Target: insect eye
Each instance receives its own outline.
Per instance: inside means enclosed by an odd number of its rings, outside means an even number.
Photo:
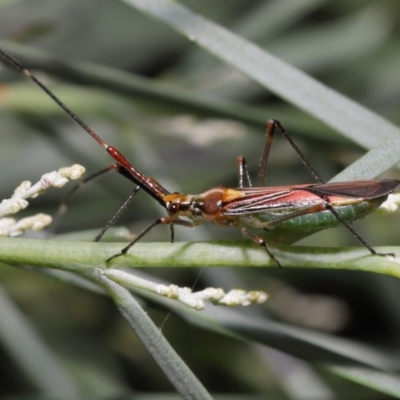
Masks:
[[[174,202],[170,203],[170,204],[168,208],[168,211],[173,214],[177,213],[178,211],[179,213],[179,204],[175,202]]]

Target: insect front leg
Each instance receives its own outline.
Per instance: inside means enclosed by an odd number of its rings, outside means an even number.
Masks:
[[[113,259],[123,255],[127,253],[132,246],[153,229],[156,225],[170,225],[171,229],[171,239],[173,242],[173,225],[179,225],[189,227],[193,227],[196,225],[192,221],[188,221],[179,219],[175,219],[168,217],[160,217],[151,224],[145,229],[133,240],[125,247],[118,253],[112,256],[105,261],[108,263]]]
[[[105,233],[115,222],[121,214],[127,207],[131,202],[134,197],[138,192],[141,189],[138,185],[131,193],[124,203],[123,204],[101,230],[94,240],[95,242],[99,242]]]
[[[59,222],[66,212],[73,196],[82,188],[91,181],[101,176],[110,171],[118,169],[118,164],[114,163],[90,175],[83,179],[70,190],[64,198],[62,202],[56,215],[55,215],[52,229],[53,233]]]

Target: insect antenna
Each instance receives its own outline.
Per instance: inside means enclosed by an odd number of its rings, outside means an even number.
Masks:
[[[104,142],[90,127],[69,108],[49,89],[27,69],[21,65],[18,61],[0,49],[0,55],[16,68],[22,72],[25,76],[31,80],[45,92],[60,107],[107,151],[117,162],[118,166],[117,172],[134,182],[144,190],[160,204],[165,208],[165,203],[163,199],[169,192],[153,179],[147,177],[134,168],[126,158],[120,151]]]
[[[74,120],[102,146],[106,148],[109,147],[92,129],[71,110],[67,106],[49,89],[27,69],[21,65],[18,61],[0,49],[0,55],[5,59],[17,69],[21,71],[25,76],[31,80],[38,86],[54,101]]]
[[[154,179],[150,177],[147,177],[134,168],[130,162],[126,158],[118,149],[109,145],[99,136],[79,117],[67,106],[48,88],[32,73],[11,56],[0,49],[0,55],[12,65],[38,86],[62,109],[106,150],[116,162],[87,178],[80,184],[73,188],[62,205],[61,209],[61,213],[65,212],[69,200],[73,195],[77,189],[89,181],[111,170],[114,170],[126,178],[133,182],[138,186],[107,224],[95,239],[97,242],[103,236],[106,231],[126,207],[139,190],[140,187],[165,208],[166,205],[164,197],[171,193]],[[171,234],[171,240],[173,240],[173,228],[171,223],[168,219],[159,219],[139,235],[139,239],[152,229],[156,225],[165,223],[170,224]],[[58,215],[55,220],[59,219]]]

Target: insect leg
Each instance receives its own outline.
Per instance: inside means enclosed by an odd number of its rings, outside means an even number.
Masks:
[[[275,129],[278,121],[274,120],[270,120],[267,122],[266,133],[266,137],[265,144],[260,164],[259,175],[259,186],[261,187],[265,186],[265,181],[266,169],[269,155],[275,133]]]
[[[146,228],[133,240],[125,247],[118,253],[112,256],[105,261],[109,262],[113,259],[123,255],[127,253],[130,248],[144,236],[148,233],[156,226],[161,224],[164,225],[169,225],[171,226],[176,225],[180,225],[188,227],[192,227],[195,225],[190,221],[182,220],[178,219],[174,219],[167,217],[160,217],[151,224]]]
[[[306,158],[297,145],[294,141],[286,131],[284,127],[280,121],[271,119],[267,122],[266,137],[266,143],[262,160],[260,168],[260,186],[264,186],[266,164],[270,148],[271,147],[276,128],[277,126],[284,137],[295,151],[298,155],[303,163],[310,172],[319,183],[325,183],[321,177]]]
[[[349,230],[370,252],[372,255],[387,256],[391,256],[395,257],[393,253],[380,253],[375,250],[354,228],[351,224],[342,218],[340,216],[334,208],[333,206],[332,206],[326,201],[325,207]]]
[[[274,225],[287,220],[303,215],[315,213],[326,210],[329,210],[349,231],[369,250],[372,255],[389,256],[387,255],[394,256],[394,253],[378,253],[354,228],[350,223],[342,218],[331,204],[325,199],[321,197],[324,203],[297,211],[280,217],[268,222],[263,229],[267,229],[269,225]]]
[[[175,236],[174,225],[172,224],[170,225],[169,225],[170,227],[170,229],[171,243],[175,242],[174,241]]]
[[[158,190],[161,191],[165,191],[165,189],[159,184],[157,180],[156,180],[151,176],[147,178],[150,183]],[[173,224],[170,225],[170,240],[173,244],[175,235],[174,228]]]
[[[92,180],[112,170],[116,170],[118,164],[112,164],[94,173],[82,180],[71,189],[64,198],[62,202],[56,215],[55,215],[53,224],[52,231],[54,231],[62,217],[63,217],[67,210],[72,198],[76,193],[79,190]]]
[[[112,226],[121,214],[130,203],[134,197],[140,189],[138,185],[131,193],[124,203],[123,204],[101,230],[94,240],[96,242],[100,241],[103,236],[108,229]]]
[[[325,183],[318,173],[316,171],[305,157],[291,137],[288,134],[283,126],[279,121],[275,120],[269,120],[267,126],[267,136],[266,145],[263,156],[263,160],[268,157],[268,153],[272,143],[272,139],[274,135],[275,128],[278,127],[280,131],[289,143],[299,156],[303,163],[312,174],[316,180],[320,183]],[[380,256],[393,255],[391,254],[379,253],[375,251],[371,245],[356,231],[350,223],[346,221],[342,218],[340,216],[334,208],[324,196],[320,196],[325,203],[325,208],[329,210],[373,255],[382,255]],[[260,172],[260,177],[262,176],[264,179],[265,172],[263,176]],[[318,193],[314,193],[318,195]]]
[[[130,174],[126,172],[126,168],[117,163],[114,163],[92,174],[81,181],[75,186],[69,192],[64,199],[54,219],[53,230],[67,210],[69,204],[72,198],[78,190],[85,186],[89,182],[97,177],[101,176],[109,171],[114,170],[124,176],[130,179]],[[109,228],[121,214],[124,210],[127,207],[139,190],[140,188],[138,185],[129,196],[127,200],[124,203],[107,223],[93,241],[98,242]]]
[[[260,236],[254,234],[248,231],[246,228],[242,227],[241,229],[242,235],[252,240],[257,244],[263,247],[271,259],[275,261],[279,268],[282,268],[281,264],[268,247],[268,246],[265,240]]]
[[[252,185],[248,169],[248,167],[246,159],[242,156],[238,156],[237,158],[238,172],[238,186],[239,188],[243,188],[244,182],[244,178],[246,179],[249,187],[252,187]]]

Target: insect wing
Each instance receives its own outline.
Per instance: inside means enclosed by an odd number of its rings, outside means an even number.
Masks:
[[[311,207],[319,204],[323,204],[327,202],[334,206],[339,205],[347,205],[356,204],[362,201],[382,198],[382,200],[400,184],[400,181],[395,179],[389,179],[385,180],[370,180],[320,184],[311,184],[273,187],[262,187],[240,188],[235,190],[240,191],[243,195],[224,204],[222,210],[222,214],[226,216],[241,216],[249,214],[255,214],[266,213],[276,211],[293,211]]]
[[[310,192],[307,188],[313,185],[296,185],[292,186],[272,187],[256,187],[235,189],[242,193],[242,196],[225,203],[222,208],[222,215],[229,216],[239,216],[258,213],[265,213],[277,210],[285,210],[306,208],[319,203],[323,202],[320,196]]]
[[[400,184],[400,181],[396,179],[386,179],[384,180],[364,180],[348,182],[337,182],[332,183],[311,185],[308,189],[310,192],[324,196],[343,197],[348,197],[362,199],[373,199],[388,195]]]

